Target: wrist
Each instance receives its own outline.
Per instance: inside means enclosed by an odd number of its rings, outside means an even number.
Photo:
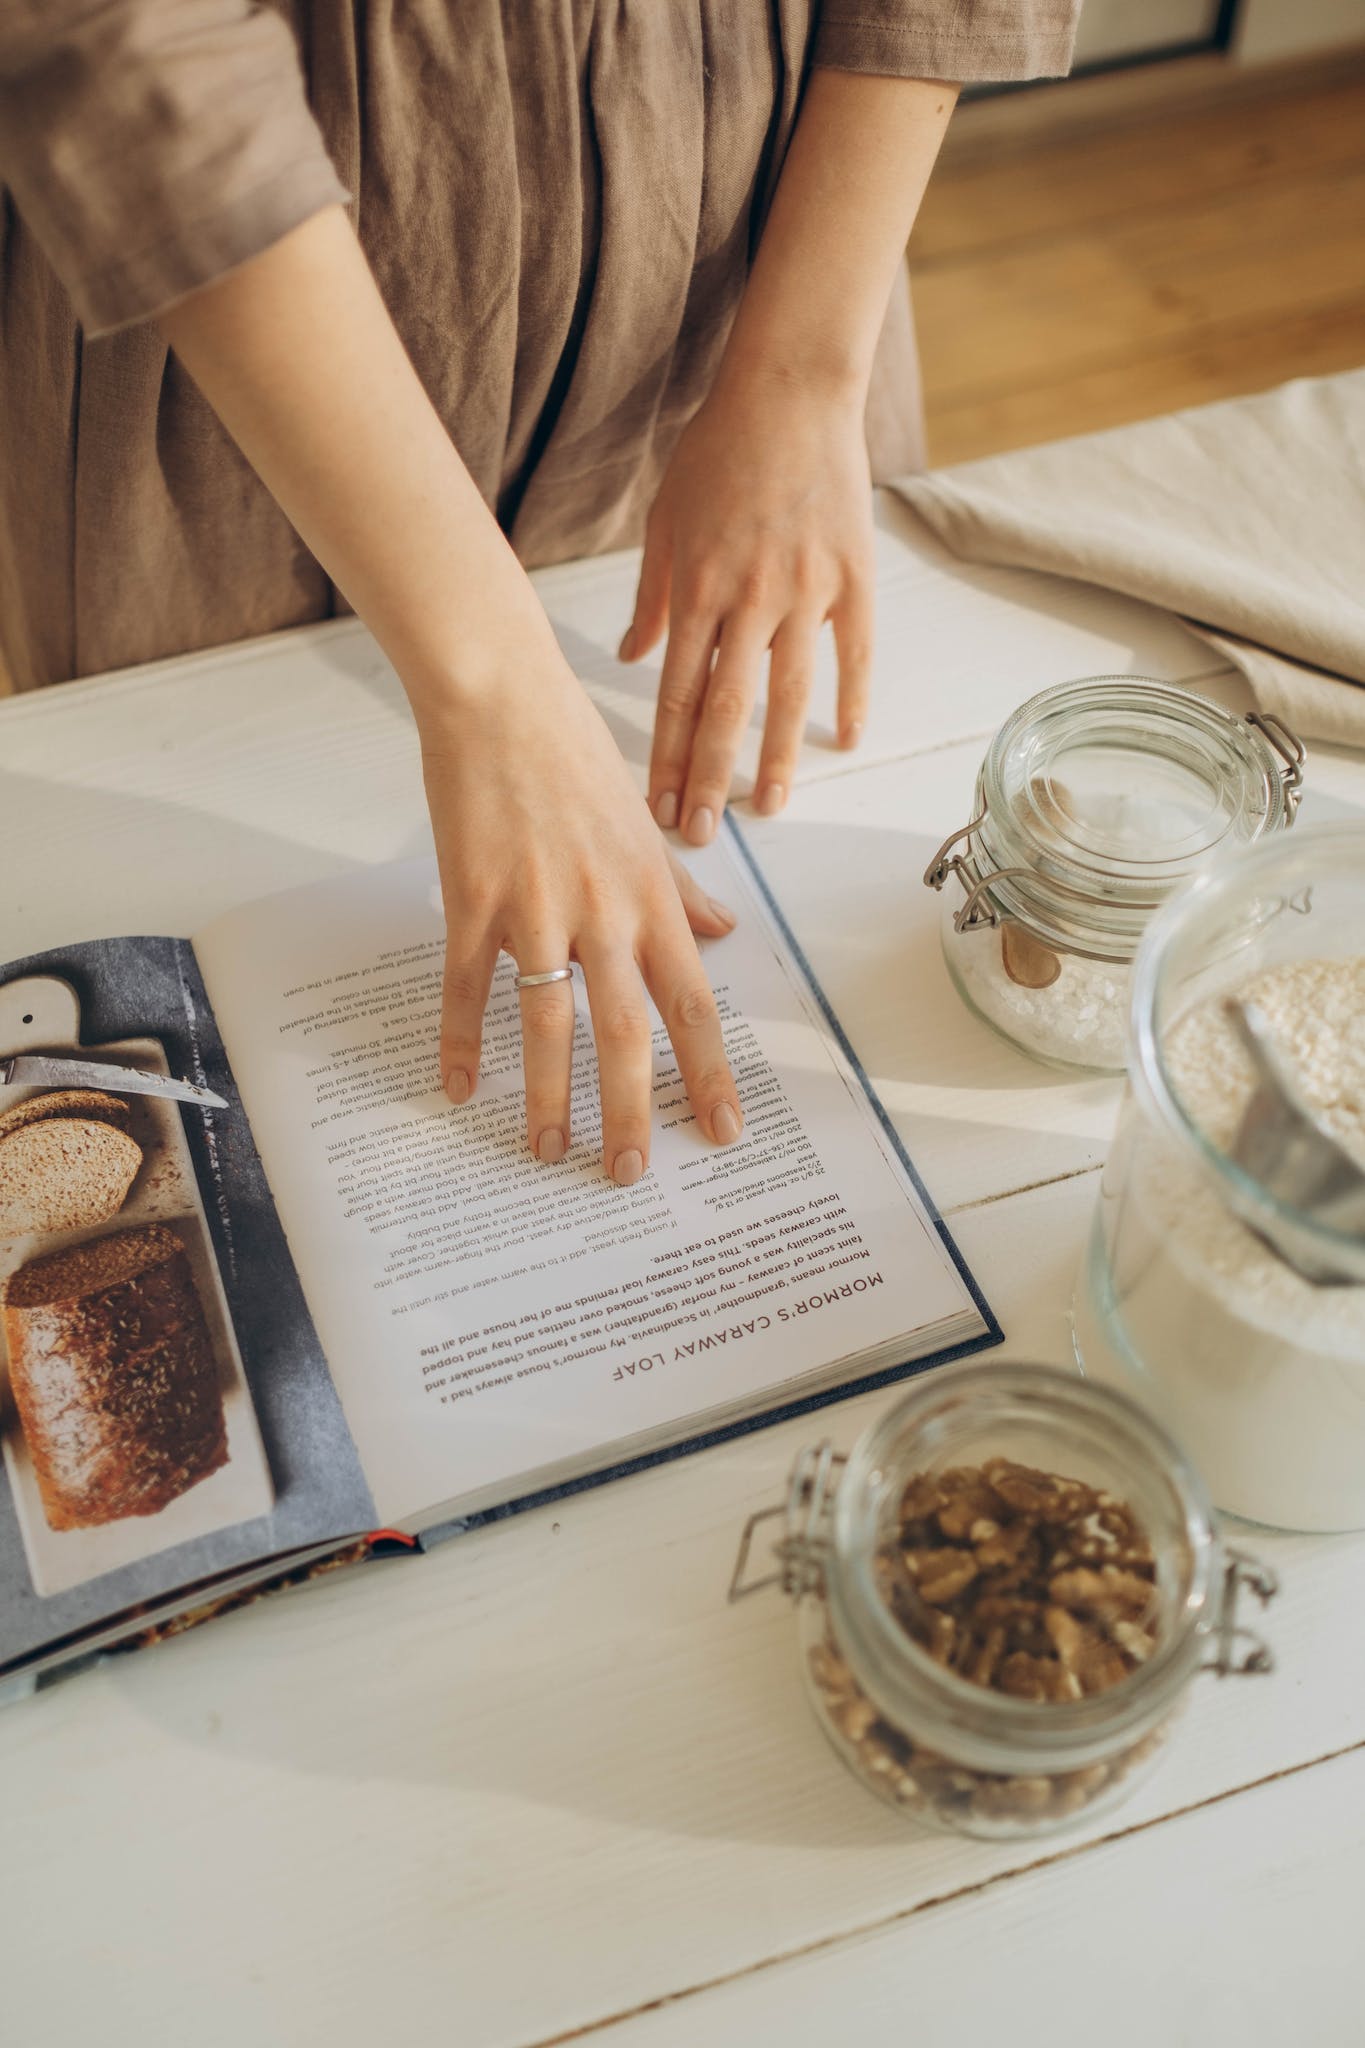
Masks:
[[[786,336],[781,339],[741,332],[738,324],[724,355],[713,389],[719,394],[742,390],[747,400],[756,392],[768,392],[785,404],[805,399],[834,409],[846,409],[860,416],[867,400],[872,358],[837,338]]]
[[[518,684],[534,676],[541,688],[550,674],[567,668],[547,617],[523,577],[523,592],[502,592],[491,604],[481,603],[476,614],[466,609],[436,632],[424,631],[419,642],[392,653],[421,734],[449,733],[516,691]]]

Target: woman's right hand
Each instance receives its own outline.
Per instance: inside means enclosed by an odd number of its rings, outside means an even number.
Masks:
[[[632,1185],[648,1167],[651,1133],[652,1031],[647,988],[668,1032],[700,1131],[716,1144],[738,1138],[743,1118],[724,1048],[717,1006],[693,934],[720,936],[735,922],[673,860],[605,725],[542,624],[527,633],[521,660],[459,688],[412,691],[448,925],[440,1054],[443,1085],[454,1103],[467,1101],[477,1084],[483,1019],[499,950],[511,953],[521,973],[540,973],[579,961],[585,978],[597,1051],[604,1169],[619,1185]],[[569,1148],[574,1009],[572,984],[560,981],[520,992],[528,1143],[539,1159],[554,1162]]]

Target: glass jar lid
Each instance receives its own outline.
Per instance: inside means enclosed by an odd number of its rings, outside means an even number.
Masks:
[[[1242,719],[1195,692],[1144,677],[1098,677],[1054,686],[1021,705],[997,732],[981,765],[974,821],[947,846],[925,878],[936,887],[956,868],[967,893],[957,929],[1013,918],[1053,945],[1109,959],[1130,959],[1151,915],[1178,886],[1220,854],[1292,823],[1302,777],[1303,746],[1277,719],[1257,713]],[[949,847],[965,838],[965,850],[948,861]]]

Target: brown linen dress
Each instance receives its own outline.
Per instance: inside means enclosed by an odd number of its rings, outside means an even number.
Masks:
[[[909,77],[1018,79],[1066,70],[1078,0],[596,0],[0,0],[0,659],[23,689],[326,617],[345,605],[164,344],[152,317],[333,203],[345,203],[418,373],[481,490],[528,565],[634,544],[677,433],[706,394],[741,293],[811,65]],[[918,390],[908,293],[898,293],[883,333],[868,420],[875,474],[904,471],[920,461]]]

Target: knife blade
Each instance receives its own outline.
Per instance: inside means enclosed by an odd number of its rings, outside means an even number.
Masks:
[[[208,1089],[142,1070],[112,1064],[34,1054],[23,1054],[0,1060],[0,1085],[24,1084],[101,1089],[119,1094],[141,1094],[219,1108],[229,1107],[225,1099]]]

